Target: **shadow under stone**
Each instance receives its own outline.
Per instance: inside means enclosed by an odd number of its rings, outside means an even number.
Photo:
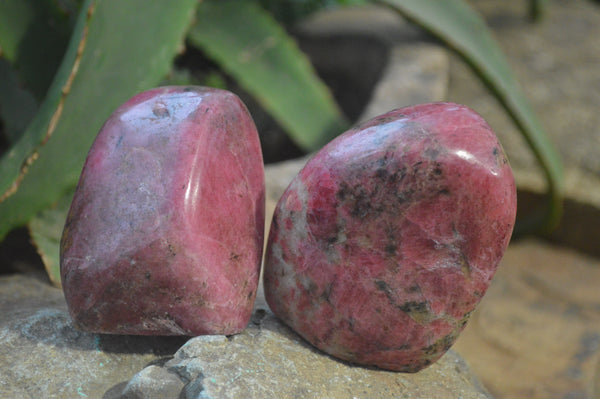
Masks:
[[[190,337],[184,336],[146,336],[124,335],[98,334],[80,331],[75,328],[68,313],[66,305],[61,291],[30,277],[17,275],[3,278],[2,284],[0,288],[0,296],[4,298],[0,306],[0,331],[6,336],[10,336],[37,344],[42,344],[62,348],[87,351],[99,351],[118,354],[153,354],[157,356],[166,356],[174,354]]]
[[[95,334],[98,350],[108,353],[115,353],[126,354],[133,353],[137,354],[144,353],[152,353],[157,356],[171,356],[192,337],[185,336],[147,336],[125,335]]]
[[[73,325],[67,312],[63,310],[47,308],[39,310],[30,316],[14,324],[13,329],[22,337],[28,340],[58,347],[79,350],[99,351],[114,354],[153,354],[157,356],[165,356],[172,355],[191,337],[183,336],[147,336],[100,334],[79,331]]]

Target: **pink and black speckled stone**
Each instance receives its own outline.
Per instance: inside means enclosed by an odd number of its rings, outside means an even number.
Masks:
[[[79,329],[100,333],[173,335],[234,334],[245,328],[250,318],[258,283],[264,231],[264,170],[257,131],[245,107],[237,97],[227,91],[197,87],[163,87],[144,92],[132,98],[113,113],[101,129],[88,155],[70,210],[61,242],[61,273],[63,289],[72,319]]]
[[[450,103],[433,103],[399,109],[373,119],[341,135],[316,154],[288,187],[276,207],[266,253],[264,280],[266,299],[275,314],[313,345],[334,356],[354,363],[407,372],[415,372],[433,363],[447,351],[463,329],[470,315],[486,291],[510,239],[516,214],[516,190],[512,172],[497,138],[485,121],[468,107]]]

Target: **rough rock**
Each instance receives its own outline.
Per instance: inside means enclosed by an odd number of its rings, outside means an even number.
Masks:
[[[233,336],[204,336],[191,339],[161,368],[151,366],[143,370],[132,379],[123,391],[123,398],[159,398],[165,390],[164,381],[173,392],[179,389],[183,398],[223,399],[228,398],[341,398],[457,398],[491,398],[484,388],[473,378],[470,370],[457,354],[450,351],[438,363],[420,373],[408,374],[358,367],[338,361],[316,350],[279,322],[263,303],[257,307],[250,325],[243,333]],[[173,379],[173,375],[179,376],[180,381]]]
[[[101,398],[108,392],[115,389],[120,391],[124,383],[144,367],[174,353],[187,339],[179,337],[148,337],[103,335],[80,332],[74,328],[67,311],[66,304],[62,292],[45,282],[22,275],[0,277],[0,398],[74,398],[78,397]]]
[[[504,399],[520,398],[541,399],[600,399],[600,263],[600,259],[588,256],[563,247],[554,246],[544,241],[530,239],[511,244],[486,295],[453,349],[465,357],[476,373],[495,398]]]
[[[159,399],[162,398],[179,398],[181,393],[185,386],[184,380],[177,373],[166,368],[155,365],[150,365],[135,375],[124,388],[121,397],[122,399],[153,398]]]
[[[122,398],[176,398],[183,390],[188,398],[293,397],[278,394],[274,396],[260,395],[268,388],[276,392],[307,392],[307,399],[312,391],[326,394],[311,397],[357,397],[456,398],[455,392],[460,392],[463,398],[489,398],[462,359],[454,353],[450,353],[426,372],[409,375],[355,367],[336,361],[315,350],[279,322],[267,311],[263,295],[259,294],[256,310],[249,328],[238,336],[205,336],[192,339],[178,351],[188,338],[181,337],[150,337],[83,333],[73,328],[61,291],[44,282],[22,275],[0,277],[0,398],[70,398],[81,397],[111,399]],[[235,396],[240,392],[248,392],[248,396]]]

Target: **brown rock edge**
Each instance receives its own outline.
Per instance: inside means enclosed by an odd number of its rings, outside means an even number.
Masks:
[[[511,244],[486,295],[461,336],[453,348],[465,358],[495,398],[529,398],[533,399],[572,398],[597,398],[600,393],[598,388],[600,359],[600,260],[537,240],[527,240]]]

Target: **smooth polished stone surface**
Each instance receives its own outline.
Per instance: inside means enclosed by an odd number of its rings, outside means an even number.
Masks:
[[[274,313],[309,342],[327,353],[355,363],[408,372],[418,371],[439,359],[454,342],[487,289],[510,239],[516,214],[516,191],[512,172],[497,138],[485,121],[469,108],[453,103],[433,103],[399,109],[370,120],[332,141],[311,159],[283,194],[275,210],[266,253],[264,279],[266,299]]]
[[[153,89],[135,96],[114,112],[100,131],[88,155],[66,224],[61,244],[61,275],[64,292],[74,324],[81,330],[104,333],[174,335],[231,334],[241,331],[250,319],[258,282],[263,243],[264,215],[264,167],[256,128],[244,105],[235,95],[226,91],[199,87],[171,87]]]

